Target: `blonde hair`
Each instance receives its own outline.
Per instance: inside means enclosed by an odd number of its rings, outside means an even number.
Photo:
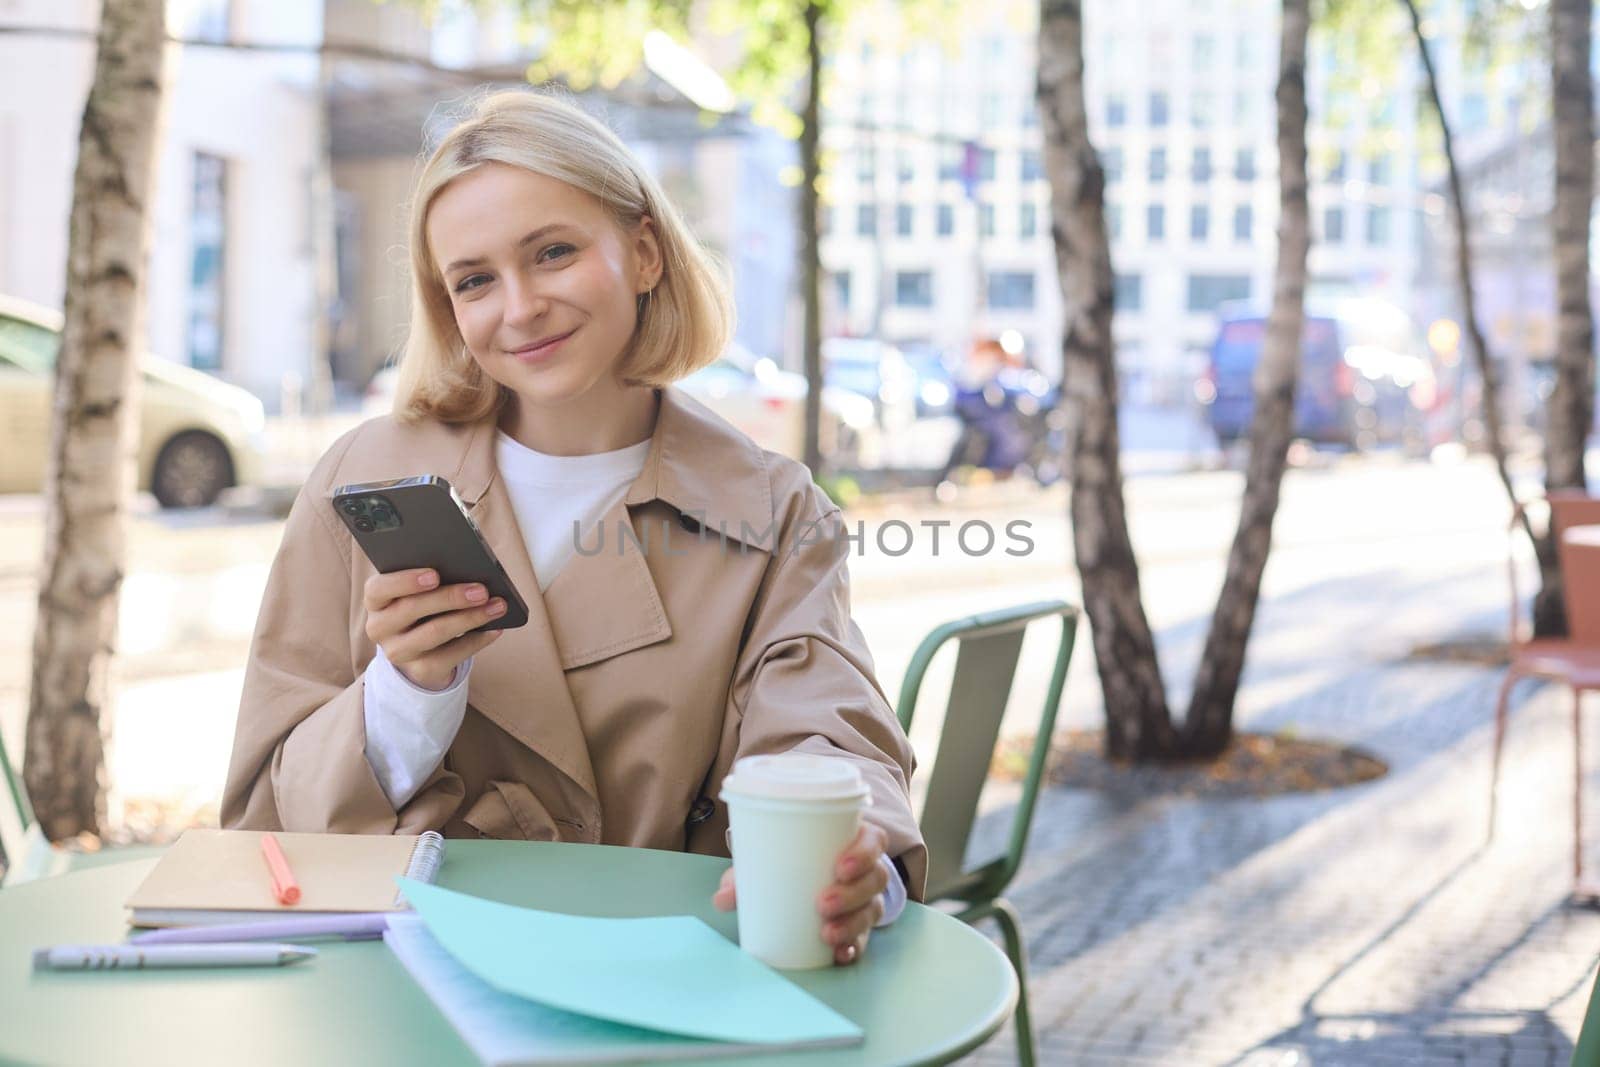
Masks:
[[[400,361],[395,412],[403,420],[479,421],[500,411],[508,391],[488,376],[467,352],[454,318],[450,297],[437,268],[426,235],[426,217],[435,198],[452,181],[486,163],[498,162],[557,179],[596,197],[618,225],[629,231],[647,217],[653,222],[662,257],[662,274],[657,284],[640,302],[638,325],[620,366],[620,377],[633,384],[661,387],[713,362],[728,341],[733,325],[732,303],[722,271],[709,252],[698,243],[664,193],[611,130],[573,104],[542,91],[510,90],[485,95],[472,106],[466,118],[445,136],[423,165],[410,209],[409,238],[412,281],[411,323]]]

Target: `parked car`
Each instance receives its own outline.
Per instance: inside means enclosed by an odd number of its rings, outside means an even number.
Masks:
[[[713,363],[682,380],[680,386],[763,447],[793,458],[802,458],[804,445],[804,409],[807,387],[804,375],[780,369],[771,358],[757,358],[739,346],[733,346]],[[835,466],[847,468],[876,465],[878,438],[872,402],[850,391],[826,384],[822,392],[821,451]]]
[[[164,508],[196,507],[212,504],[225,488],[254,482],[262,459],[263,405],[252,393],[190,368],[142,352],[138,361],[143,376],[137,450],[137,486],[152,492]],[[49,445],[55,360],[59,348],[62,316],[55,311],[10,298],[0,297],[0,443],[0,492],[40,492],[43,486]]]
[[[772,359],[756,357],[740,346],[731,346],[719,359],[680,381],[679,386],[762,447],[796,459],[803,456],[806,383],[803,375],[781,370]],[[822,399],[821,446],[823,454],[840,467],[856,467],[875,463],[877,438],[872,402],[841,389],[825,386]],[[372,417],[389,413],[393,407],[398,368],[387,367],[376,374],[365,392],[362,415]]]
[[[1363,449],[1382,444],[1411,444],[1421,431],[1421,413],[1411,400],[1415,386],[1432,375],[1428,363],[1417,353],[1420,345],[1403,311],[1381,301],[1351,299],[1324,310],[1307,311],[1302,330],[1300,375],[1297,383],[1294,434],[1313,441]],[[1228,445],[1248,434],[1254,401],[1252,377],[1266,337],[1266,315],[1258,311],[1236,307],[1223,309],[1200,397],[1208,403],[1210,423],[1221,444]]]
[[[954,414],[956,406],[956,385],[952,372],[952,363],[945,351],[928,344],[907,344],[900,347],[915,379],[915,410],[918,418]]]
[[[915,371],[897,346],[873,338],[833,337],[824,340],[822,353],[825,383],[865,397],[873,403],[878,424],[891,433],[915,421],[918,383]]]

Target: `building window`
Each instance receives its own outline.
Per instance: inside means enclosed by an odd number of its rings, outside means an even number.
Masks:
[[[1014,271],[993,271],[988,275],[987,296],[988,306],[995,309],[1030,310],[1034,307],[1035,291],[1035,276],[1032,272]]]
[[[842,271],[833,275],[834,293],[838,309],[842,312],[848,313],[850,306],[850,300],[852,276],[849,271]]]
[[[1108,127],[1117,128],[1125,126],[1127,121],[1127,106],[1125,97],[1120,94],[1109,94],[1106,100],[1106,119]]]
[[[1149,124],[1153,127],[1163,127],[1167,125],[1169,120],[1169,103],[1167,94],[1163,92],[1152,92],[1149,99]]]
[[[1386,244],[1390,238],[1390,210],[1385,207],[1370,207],[1367,214],[1366,227],[1366,240],[1369,245],[1379,245]]]
[[[948,146],[940,149],[939,160],[939,180],[944,181],[959,181],[962,176],[963,149],[956,146]]]
[[[895,302],[898,306],[909,307],[931,307],[933,303],[933,293],[932,274],[928,271],[900,271],[895,274]]]
[[[1112,146],[1101,151],[1101,163],[1105,178],[1108,183],[1121,181],[1123,171],[1123,149],[1119,146]]]
[[[1324,211],[1324,240],[1330,243],[1341,243],[1344,238],[1344,213],[1342,207],[1330,207]]]
[[[834,234],[836,224],[835,213],[836,209],[831,205],[825,205],[820,208],[819,220],[820,233],[824,236]]]
[[[1108,232],[1110,240],[1115,241],[1120,239],[1122,235],[1123,210],[1121,204],[1111,204],[1106,207],[1106,216]]]
[[[1041,154],[1038,150],[1025,150],[1021,156],[1021,179],[1025,182],[1041,180],[1044,176]]]
[[[1191,177],[1192,181],[1199,184],[1207,183],[1211,180],[1212,171],[1211,153],[1209,147],[1195,147],[1192,156]]]
[[[980,99],[980,128],[987,130],[992,130],[1001,125],[1002,101],[998,93],[992,92],[984,92]]]
[[[857,207],[857,234],[864,237],[875,237],[877,233],[877,219],[876,206],[872,204],[862,204]]]
[[[1167,156],[1165,147],[1157,147],[1150,149],[1148,167],[1148,177],[1151,184],[1158,184],[1164,182],[1167,174]]]
[[[1203,242],[1208,239],[1209,231],[1209,207],[1204,204],[1196,204],[1191,206],[1190,221],[1190,239],[1197,242]]]
[[[191,266],[188,299],[188,362],[195,367],[210,370],[222,369],[225,318],[226,270],[226,217],[227,213],[226,160],[213,155],[196,153],[193,160],[193,195],[190,220]]]
[[[978,175],[980,180],[987,181],[994,180],[996,172],[996,152],[992,149],[979,149],[978,156]]]
[[[1199,34],[1192,40],[1192,67],[1198,71],[1206,71],[1210,69],[1215,57],[1215,39],[1208,34]]]
[[[1194,92],[1188,96],[1189,113],[1191,126],[1198,129],[1210,128],[1215,124],[1216,104],[1216,97],[1211,92]]]
[[[1027,239],[1035,237],[1037,233],[1037,205],[1030,203],[1023,203],[1020,208],[1018,233],[1021,238]]]
[[[996,217],[995,206],[990,203],[979,204],[979,231],[981,237],[994,237],[996,230]]]
[[[1253,210],[1251,206],[1246,204],[1237,206],[1234,211],[1233,226],[1233,232],[1235,240],[1241,242],[1250,242],[1253,238]]]
[[[1250,279],[1247,275],[1197,274],[1189,276],[1187,283],[1187,310],[1191,312],[1213,312],[1221,304],[1228,301],[1248,300],[1250,293]]]
[[[1160,204],[1152,204],[1147,207],[1147,238],[1151,241],[1159,241],[1164,239],[1164,206]]]
[[[914,222],[914,213],[912,205],[899,203],[896,207],[896,235],[900,237],[908,237],[912,235]]]
[[[1384,186],[1390,183],[1392,176],[1392,156],[1386,153],[1374,158],[1369,165],[1369,183],[1378,186]]]
[[[185,39],[213,43],[226,43],[229,36],[231,0],[188,0],[179,28],[180,35]]]
[[[951,236],[954,231],[954,206],[948,203],[939,203],[937,207],[937,235],[944,237]]]
[[[915,177],[915,165],[913,155],[908,151],[903,150],[897,153],[897,180],[903,184],[911,183]]]
[[[1234,174],[1235,179],[1241,182],[1255,181],[1256,175],[1254,149],[1242,148],[1236,151]]]
[[[856,171],[858,182],[865,184],[870,184],[874,182],[876,174],[875,163],[875,154],[872,148],[862,148],[857,150],[856,163]]]
[[[1140,311],[1142,306],[1142,275],[1134,274],[1115,274],[1114,279],[1114,305],[1117,310],[1128,311]]]
[[[1328,171],[1327,177],[1330,182],[1344,182],[1346,175],[1346,156],[1343,150],[1335,150]]]

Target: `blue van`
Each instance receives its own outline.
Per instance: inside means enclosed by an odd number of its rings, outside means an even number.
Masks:
[[[1296,394],[1294,435],[1318,443],[1363,449],[1382,444],[1407,443],[1420,428],[1420,414],[1411,402],[1410,389],[1431,371],[1425,361],[1408,351],[1414,342],[1408,319],[1398,309],[1373,301],[1348,301],[1334,314],[1307,312],[1302,330],[1301,365]],[[1221,445],[1226,446],[1248,435],[1254,402],[1252,377],[1266,337],[1266,316],[1258,311],[1224,308],[1206,371],[1210,386],[1201,388],[1202,399],[1208,397],[1209,421]]]

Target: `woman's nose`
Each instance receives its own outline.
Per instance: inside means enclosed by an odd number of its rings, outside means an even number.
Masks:
[[[507,300],[505,310],[505,318],[510,325],[536,321],[548,311],[549,300],[539,291],[538,287],[519,282],[514,282],[507,285]]]

